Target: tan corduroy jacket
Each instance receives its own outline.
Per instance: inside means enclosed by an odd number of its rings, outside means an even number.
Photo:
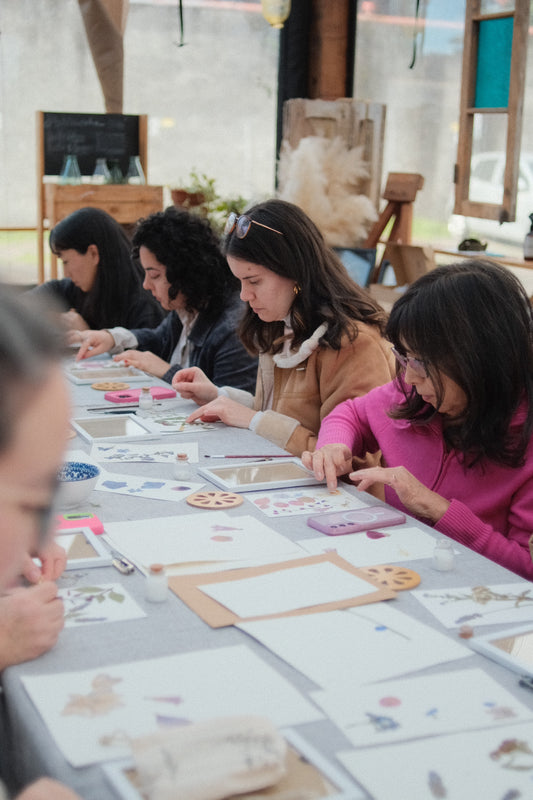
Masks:
[[[274,387],[272,409],[265,411],[255,429],[256,433],[297,456],[305,450],[314,450],[321,421],[339,403],[347,399],[363,395],[376,386],[389,382],[395,375],[395,366],[390,344],[380,336],[379,332],[374,326],[358,323],[358,335],[352,343],[346,336],[342,341],[340,350],[320,346],[304,361],[292,368],[281,368],[275,365],[272,356],[267,354],[260,355],[255,397],[229,387],[223,387],[228,396],[257,410],[264,410],[264,386],[269,383],[268,374],[273,372]]]

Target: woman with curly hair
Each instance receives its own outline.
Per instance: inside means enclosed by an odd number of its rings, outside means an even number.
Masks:
[[[393,374],[393,359],[389,347],[382,337],[386,315],[368,294],[351,279],[340,261],[309,217],[297,206],[281,200],[270,200],[253,207],[243,216],[230,215],[226,229],[225,251],[231,271],[241,284],[241,298],[249,304],[240,329],[241,339],[249,351],[259,355],[259,370],[255,396],[219,385],[196,369],[183,370],[174,377],[173,386],[184,397],[204,405],[190,416],[191,420],[215,414],[226,424],[251,430],[296,455],[314,447],[321,421],[341,400],[360,395],[390,380]]]
[[[176,371],[188,366],[198,366],[215,381],[246,390],[254,386],[258,361],[247,353],[236,332],[244,309],[238,295],[238,286],[220,249],[218,239],[207,221],[197,215],[171,207],[141,220],[133,236],[134,255],[138,256],[144,271],[144,285],[169,313],[156,329],[115,327],[107,330],[80,332],[79,339],[82,343],[77,358],[81,359],[105,352],[121,353],[116,358],[170,383]]]
[[[143,289],[143,274],[140,265],[131,258],[129,240],[121,227],[112,216],[97,208],[85,207],[74,212],[58,223],[51,231],[49,242],[52,252],[62,260],[65,275],[63,279],[49,281],[30,291],[35,294],[46,295],[57,301],[61,316],[61,321],[68,330],[83,330],[121,325],[127,327],[151,327],[159,324],[163,317],[162,309],[150,294]]]

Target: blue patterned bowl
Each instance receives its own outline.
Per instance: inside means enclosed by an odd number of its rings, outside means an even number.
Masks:
[[[57,500],[57,505],[59,509],[73,507],[78,505],[87,499],[97,483],[100,471],[98,467],[90,463],[70,461],[65,463],[58,473],[59,486]]]

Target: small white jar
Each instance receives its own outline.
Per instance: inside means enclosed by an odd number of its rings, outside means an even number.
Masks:
[[[166,601],[168,594],[168,583],[163,564],[152,564],[149,568],[149,572],[145,581],[145,599],[151,602],[162,602]]]
[[[146,411],[152,409],[153,405],[153,398],[151,393],[150,388],[145,386],[141,388],[141,391],[139,397],[139,409],[142,411]]]
[[[173,477],[177,480],[190,480],[192,476],[192,469],[186,453],[177,453],[173,466]]]
[[[441,539],[436,542],[433,554],[432,564],[435,569],[441,571],[451,571],[454,567],[454,558],[453,545],[451,541],[447,539]]]

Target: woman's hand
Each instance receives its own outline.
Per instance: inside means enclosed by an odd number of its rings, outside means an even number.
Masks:
[[[55,645],[64,626],[64,608],[55,583],[46,581],[36,586],[16,589],[0,598],[0,671],[9,666],[37,658]]]
[[[313,470],[316,478],[320,481],[326,479],[328,490],[333,491],[337,486],[337,476],[343,475],[350,471],[352,467],[352,454],[349,448],[343,444],[329,444],[313,452],[303,451],[301,458],[302,462],[307,469]]]
[[[153,353],[149,351],[127,350],[113,357],[113,360],[117,362],[123,362],[128,365],[148,373],[158,378],[162,378],[170,368],[170,364]]]
[[[83,317],[72,307],[68,312],[63,312],[60,317],[61,323],[67,331],[76,331],[89,330],[89,326]]]
[[[26,788],[19,794],[17,794],[15,800],[50,800],[51,797],[55,800],[82,800],[81,796],[76,793],[68,787],[50,778],[40,778]]]
[[[189,367],[176,372],[172,380],[172,386],[181,397],[185,399],[190,399],[200,405],[213,401],[218,395],[218,390],[216,386],[205,374],[199,367]]]
[[[80,348],[76,357],[76,361],[78,361],[107,352],[112,349],[115,344],[114,338],[108,330],[90,330],[88,331],[72,331],[68,336],[68,341],[70,345],[81,341]]]
[[[37,554],[41,562],[41,568],[33,561],[30,555],[27,556],[26,561],[23,566],[22,575],[31,583],[36,584],[44,580],[55,581],[64,572],[67,562],[67,555],[65,550],[55,540],[51,539],[50,543]]]
[[[202,406],[188,417],[187,421],[189,423],[206,418],[217,418],[221,421],[230,426],[242,428],[248,428],[251,420],[256,412],[253,410],[235,401],[223,396],[219,396],[213,401]]]
[[[376,483],[388,485],[395,491],[405,508],[412,514],[435,523],[445,514],[450,504],[445,498],[429,489],[409,472],[404,466],[391,468],[375,467],[352,472],[348,478],[358,485],[359,490],[365,491],[371,486]]]

